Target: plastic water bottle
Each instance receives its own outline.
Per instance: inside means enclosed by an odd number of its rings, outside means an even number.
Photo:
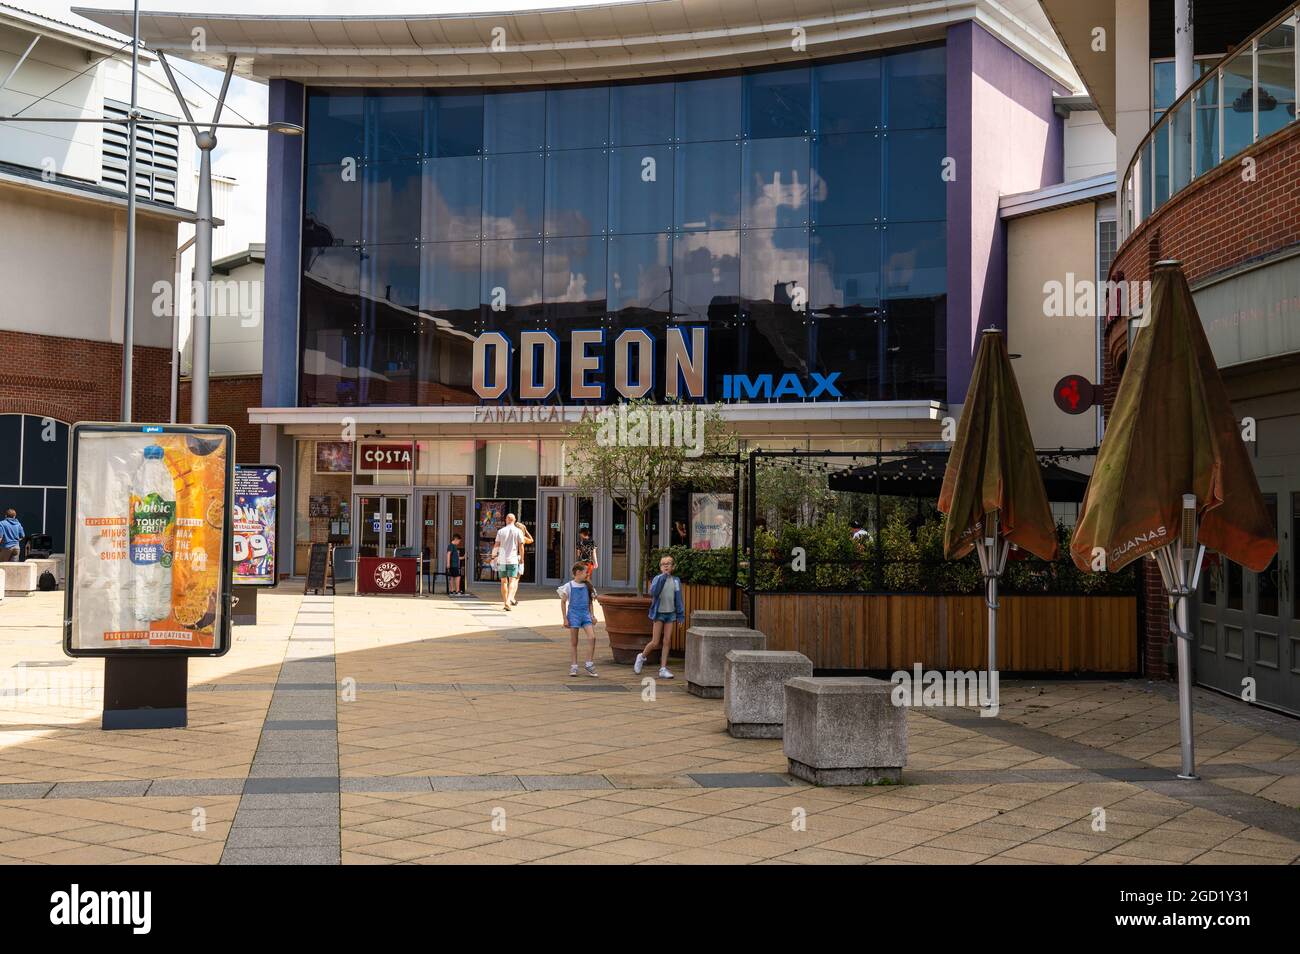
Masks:
[[[146,446],[131,489],[128,554],[132,569],[132,588],[135,618],[139,621],[149,622],[166,618],[171,610],[174,527],[176,502],[173,480],[163,460],[163,447],[156,445]]]

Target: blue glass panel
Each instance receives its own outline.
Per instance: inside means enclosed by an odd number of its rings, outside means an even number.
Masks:
[[[422,238],[427,241],[479,239],[481,233],[483,160],[473,156],[458,157],[426,160],[423,164],[423,189]]]
[[[1167,109],[1176,99],[1176,86],[1175,63],[1171,61],[1152,62],[1152,106],[1153,114],[1157,114]]]
[[[307,95],[307,128],[306,161],[308,165],[327,163],[337,164],[347,156],[359,161],[365,152],[363,94],[359,91],[332,90],[334,91],[312,90]]]
[[[443,328],[449,327],[471,333],[475,332],[480,312],[480,270],[481,248],[479,242],[436,242],[421,245],[420,313],[434,319],[437,326]]]
[[[751,139],[802,136],[811,133],[811,75],[808,67],[755,71],[744,75],[745,135]]]
[[[878,221],[881,216],[881,133],[825,135],[817,137],[813,145],[812,222],[823,225],[860,224]]]
[[[835,316],[871,317],[879,311],[880,294],[881,229],[877,226],[816,227],[811,236],[810,288],[810,310],[816,313]]]
[[[487,328],[504,330],[517,329],[520,322],[531,322],[527,327],[538,327],[543,314],[543,243],[541,239],[516,240],[483,242],[480,296]]]
[[[484,158],[483,213],[482,231],[485,238],[533,237],[542,235],[542,223],[545,163],[543,155],[535,153],[517,153],[512,154],[488,156]]]
[[[427,97],[427,113],[426,126],[428,134],[426,154],[437,157],[468,156],[477,155],[483,152],[484,117],[483,95],[478,93],[439,93]]]
[[[738,314],[740,289],[740,236],[738,231],[720,232],[693,232],[676,235],[674,243],[673,293],[675,318],[681,322],[712,320],[734,320]]]
[[[806,137],[785,139],[770,139],[750,141],[743,144],[743,178],[741,223],[743,228],[772,228],[807,227],[809,219],[809,185],[810,139]]]
[[[946,383],[946,300],[941,296],[928,298],[892,300],[886,303],[885,318],[884,351],[881,398],[887,400],[943,399]]]
[[[424,93],[419,90],[381,90],[368,93],[366,99],[366,145],[365,156],[368,160],[382,162],[420,157],[424,143]]]
[[[742,133],[742,102],[741,77],[737,75],[705,78],[677,82],[676,109],[676,139],[683,142],[695,142],[739,139]]]
[[[1218,82],[1216,78],[1211,80],[1195,94],[1196,106],[1196,146],[1195,169],[1198,176],[1215,167],[1219,161],[1218,122]]]
[[[606,311],[606,271],[607,241],[602,235],[571,238],[547,238],[544,247],[544,295],[547,315],[556,320],[589,319],[602,320]]]
[[[651,317],[667,317],[672,306],[671,285],[672,242],[669,233],[651,235],[626,235],[610,237],[609,248],[608,302],[610,312],[620,316],[620,320],[645,320]]]
[[[36,415],[25,415],[23,425],[22,484],[37,485],[63,486],[67,484],[68,448],[68,425],[51,420],[49,428],[45,422],[49,419]],[[5,445],[12,450],[16,444]]]
[[[669,143],[672,139],[674,128],[674,83],[655,83],[615,85],[610,90],[610,142],[616,146]]]
[[[884,137],[886,192],[886,217],[892,221],[911,221],[942,220],[946,218],[947,187],[942,178],[942,165],[946,150],[946,129],[910,131],[890,131]]]
[[[608,194],[608,149],[554,151],[546,153],[545,220],[545,233],[549,236],[599,235],[607,232]]]
[[[22,414],[0,414],[0,447],[17,448],[21,439],[22,431]],[[0,485],[16,485],[21,483],[19,454],[11,452],[0,455]]]
[[[1247,49],[1227,62],[1224,67],[1224,154],[1225,158],[1240,152],[1252,143],[1254,133],[1252,79],[1253,68],[1251,51]]]
[[[882,295],[887,298],[917,298],[944,294],[946,290],[946,228],[943,222],[930,223],[890,224],[883,229],[884,250]]]
[[[792,315],[801,299],[806,302],[808,285],[808,232],[803,228],[744,230],[741,235],[741,282],[742,304],[749,309],[765,308],[770,311],[771,305]]]
[[[546,92],[546,144],[549,149],[576,149],[609,145],[609,88],[605,86],[552,88]]]
[[[404,245],[382,245],[366,246],[361,249],[361,294],[364,307],[367,303],[412,316],[420,305],[421,267],[419,246],[415,244]]]
[[[639,233],[665,231],[672,229],[673,215],[674,154],[672,148],[664,144],[610,149],[609,173],[610,179],[609,230],[614,233]]]
[[[715,230],[734,229],[740,226],[741,176],[741,143],[732,141],[683,144],[676,149],[676,163],[675,228],[685,230]]]
[[[354,405],[358,402],[357,382],[360,270],[360,252],[354,248],[305,248],[300,313],[300,400],[304,406],[327,406]]]
[[[869,132],[879,128],[881,121],[881,98],[880,59],[871,58],[820,65],[812,68],[817,91],[817,116],[814,128],[821,133]]]
[[[358,167],[354,178],[344,178],[344,168],[335,164],[307,166],[305,171],[303,245],[309,247],[352,245],[362,241],[362,202],[364,167]]]
[[[543,149],[545,141],[546,94],[544,90],[529,90],[518,92],[496,92],[484,96],[484,151],[488,153],[528,152]]]
[[[943,46],[891,54],[885,57],[886,97],[886,126],[891,129],[937,128],[946,125],[946,53]]]
[[[419,160],[412,159],[403,161],[368,164],[363,171],[363,201],[362,210],[363,240],[368,243],[413,243],[419,241],[422,194],[422,166]]]

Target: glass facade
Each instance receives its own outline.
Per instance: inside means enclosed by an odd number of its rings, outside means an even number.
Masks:
[[[927,46],[844,60],[663,81],[549,88],[475,91],[310,89],[308,93],[300,347],[300,403],[305,406],[477,404],[470,382],[473,340],[484,332],[550,331],[559,341],[559,380],[567,382],[568,336],[575,329],[602,329],[611,343],[623,327],[646,328],[663,349],[663,330],[674,325],[708,327],[707,399],[722,398],[724,373],[830,375],[846,400],[943,399],[946,331],[946,216],[941,164],[947,152],[945,48]]]

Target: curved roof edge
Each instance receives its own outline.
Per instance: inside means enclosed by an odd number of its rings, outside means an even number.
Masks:
[[[494,14],[359,16],[253,15],[141,11],[142,38],[151,47],[207,65],[223,67],[228,54],[238,56],[236,71],[254,81],[282,78],[323,85],[405,85],[434,82],[450,86],[535,84],[633,78],[798,61],[942,39],[949,26],[972,19],[1064,86],[1080,90],[1080,81],[1037,3],[1014,0],[796,0],[650,0]],[[131,11],[76,7],[75,12],[112,29],[130,31]]]

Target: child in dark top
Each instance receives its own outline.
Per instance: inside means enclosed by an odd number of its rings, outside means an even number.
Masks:
[[[578,651],[579,630],[584,630],[589,640],[588,657],[584,667],[586,674],[593,677],[598,675],[594,663],[596,639],[594,628],[594,609],[597,593],[588,581],[588,572],[586,563],[578,562],[572,565],[572,580],[558,588],[556,592],[560,596],[563,625],[569,628],[571,637],[571,659],[570,676],[579,676]]]
[[[579,537],[576,548],[578,561],[588,565],[588,579],[593,574],[598,565],[595,544],[591,537],[591,532],[589,528],[584,528],[579,531]]]
[[[461,553],[460,548],[462,540],[461,535],[457,533],[452,535],[451,542],[447,549],[445,560],[445,566],[448,579],[448,585],[449,595],[454,596],[463,595],[463,578],[461,566]]]

